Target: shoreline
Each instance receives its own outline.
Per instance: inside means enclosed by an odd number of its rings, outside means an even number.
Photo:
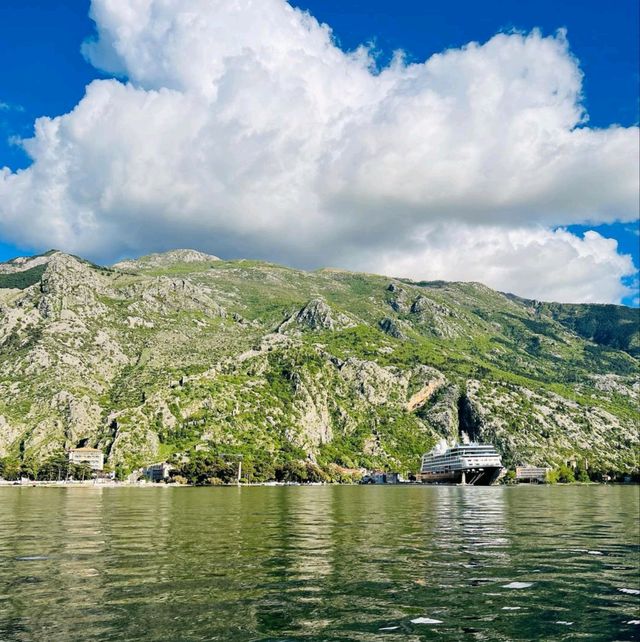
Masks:
[[[415,482],[406,482],[394,484],[327,483],[319,482],[302,483],[294,482],[268,482],[233,484],[203,485],[191,484],[170,484],[158,482],[125,482],[109,481],[105,482],[85,481],[14,481],[0,480],[0,488],[144,488],[221,488],[264,487],[315,487],[338,486],[391,487],[466,487],[477,488],[473,485],[453,484],[434,484]],[[498,487],[559,487],[594,486],[639,486],[639,482],[590,482],[561,483],[549,484],[542,483],[536,484],[497,484],[489,486],[476,486],[481,488]]]

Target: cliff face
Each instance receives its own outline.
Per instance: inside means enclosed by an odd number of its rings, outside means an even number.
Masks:
[[[496,445],[509,463],[558,464],[575,458],[601,470],[629,471],[637,467],[638,360],[635,311],[615,307],[604,332],[601,308],[590,325],[590,307],[541,304],[506,296],[474,283],[417,283],[331,270],[309,273],[258,262],[225,260],[192,251],[176,251],[102,268],[61,252],[0,264],[0,454],[39,460],[82,441],[103,448],[111,464],[126,468],[195,452],[242,453],[255,461],[305,458],[325,467],[330,464],[417,469],[420,455],[441,439],[457,440],[460,430]]]

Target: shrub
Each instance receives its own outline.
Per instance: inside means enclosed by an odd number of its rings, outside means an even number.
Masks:
[[[7,480],[15,480],[19,479],[20,475],[20,463],[18,459],[13,457],[6,457],[4,458],[0,458],[0,478],[3,478]]]
[[[557,470],[549,470],[546,475],[546,480],[545,478],[546,483],[550,484],[554,484],[558,482],[559,480],[559,475]]]
[[[587,470],[582,466],[578,465],[576,469],[575,477],[576,481],[584,483],[589,482],[590,480]]]
[[[562,483],[572,483],[576,481],[574,473],[572,469],[565,465],[561,465],[558,470],[558,481]]]
[[[576,481],[574,473],[572,469],[568,466],[563,464],[556,469],[551,470],[547,473],[546,482],[551,484],[560,483],[572,483]]]

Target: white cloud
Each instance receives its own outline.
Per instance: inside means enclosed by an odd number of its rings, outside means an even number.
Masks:
[[[430,229],[424,251],[406,254],[394,250],[380,257],[381,271],[407,277],[428,273],[431,279],[462,280],[475,280],[505,292],[526,293],[527,297],[543,300],[552,299],[561,302],[589,302],[618,301],[634,292],[619,280],[635,271],[631,257],[617,254],[617,241],[605,238],[594,231],[587,231],[581,239],[563,229],[554,230],[523,228],[506,229],[495,227],[460,225]]]
[[[634,270],[628,258],[619,256],[615,243],[592,233],[581,238],[553,228],[570,224],[636,220],[638,197],[638,128],[589,129],[580,100],[582,76],[562,31],[555,36],[499,34],[486,43],[443,52],[420,64],[405,64],[400,57],[377,73],[366,49],[346,54],[333,43],[329,28],[280,0],[93,0],[92,12],[100,37],[82,48],[95,65],[129,79],[94,81],[77,107],[65,116],[37,120],[35,136],[24,144],[35,163],[25,171],[0,173],[0,234],[14,242],[40,247],[57,246],[102,260],[187,244],[225,256],[255,256],[303,266],[335,265],[428,278],[474,279],[523,295],[566,300],[618,300],[623,291],[619,278]]]

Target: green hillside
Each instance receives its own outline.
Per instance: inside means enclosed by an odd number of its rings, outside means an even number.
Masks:
[[[80,442],[100,447],[120,474],[147,463],[170,460],[194,466],[200,461],[226,461],[239,454],[256,479],[296,477],[301,467],[313,478],[346,478],[358,467],[417,470],[420,455],[442,439],[457,440],[461,432],[496,445],[509,465],[520,463],[559,465],[573,461],[594,471],[629,472],[638,469],[638,312],[618,306],[567,305],[533,302],[501,294],[477,283],[414,282],[336,270],[307,272],[255,261],[228,261],[186,250],[121,263],[108,270],[59,252],[50,253],[45,263],[0,269],[0,386],[0,458],[39,463]]]

